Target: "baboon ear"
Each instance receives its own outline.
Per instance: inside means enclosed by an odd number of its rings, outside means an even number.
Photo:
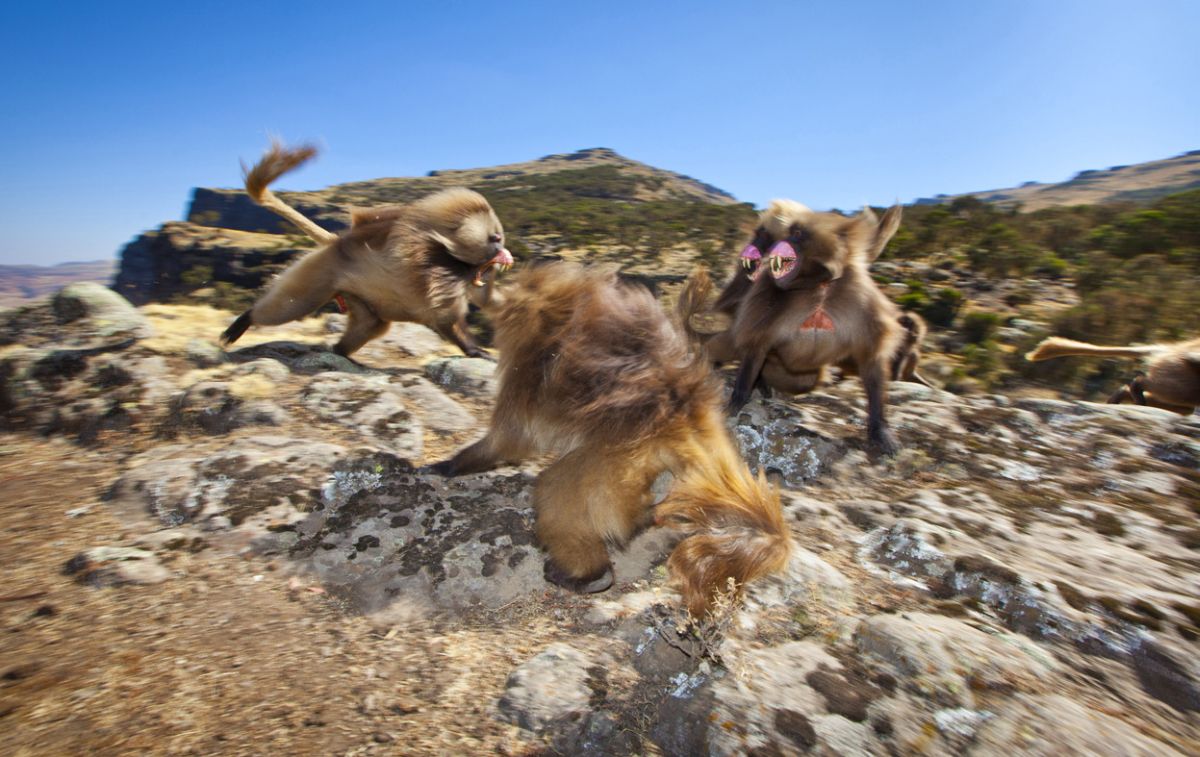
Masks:
[[[456,257],[456,246],[452,240],[444,235],[434,230],[430,229],[425,232],[428,239],[436,244],[443,246],[450,254]]]
[[[902,209],[899,204],[895,204],[885,212],[882,218],[876,226],[873,238],[867,252],[867,261],[872,262],[878,258],[898,229],[901,221]],[[867,208],[863,213],[869,213],[873,219],[875,214]]]

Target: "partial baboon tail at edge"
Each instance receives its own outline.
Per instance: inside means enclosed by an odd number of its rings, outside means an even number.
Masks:
[[[271,146],[260,160],[250,169],[243,168],[245,188],[248,194],[257,204],[270,209],[294,224],[319,243],[325,244],[334,241],[337,237],[282,201],[269,190],[269,185],[286,173],[293,170],[317,155],[317,149],[309,144],[294,148],[287,148],[277,141],[273,141]]]
[[[660,522],[681,529],[686,535],[671,554],[667,564],[693,617],[701,620],[710,609],[714,596],[731,588],[738,593],[748,582],[785,569],[791,554],[792,546],[790,531],[783,517],[778,493],[770,486],[761,472],[756,477],[749,472],[722,426],[713,428],[695,441],[705,451],[677,482],[665,500],[658,505],[657,517]]]
[[[691,323],[692,316],[701,312],[712,288],[712,281],[706,269],[702,268],[697,268],[688,279],[680,293],[676,308],[676,317],[683,332],[693,344],[700,342],[700,334],[696,332]]]
[[[1133,358],[1146,358],[1162,350],[1161,346],[1110,346],[1094,345],[1058,337],[1051,337],[1042,341],[1036,348],[1025,355],[1027,361],[1040,361],[1065,356],[1083,356]]]

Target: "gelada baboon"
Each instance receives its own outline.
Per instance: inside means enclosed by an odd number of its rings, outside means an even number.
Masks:
[[[250,325],[278,325],[306,317],[336,298],[348,313],[346,330],[334,350],[346,357],[386,331],[392,321],[414,321],[430,327],[470,356],[487,356],[470,335],[465,321],[469,300],[481,305],[491,298],[495,275],[512,266],[513,258],[505,248],[503,228],[485,197],[467,189],[445,189],[408,205],[383,207],[352,212],[350,229],[338,236],[320,227],[272,194],[267,185],[316,155],[313,147],[289,149],[275,143],[255,166],[244,174],[247,193],[256,201],[295,223],[323,246],[294,263],[272,282],[267,291],[222,334],[223,345],[235,342]]]
[[[1067,356],[1081,356],[1131,358],[1142,360],[1146,370],[1116,392],[1107,401],[1112,404],[1118,404],[1128,400],[1140,405],[1147,405],[1187,415],[1193,413],[1200,404],[1200,338],[1174,343],[1139,346],[1099,346],[1058,337],[1052,337],[1042,341],[1035,349],[1025,355],[1027,360],[1038,361]]]
[[[614,581],[606,544],[620,545],[651,519],[680,528],[685,535],[667,562],[690,611],[699,618],[706,612],[714,592],[724,590],[731,577],[737,586],[784,567],[792,545],[778,496],[762,475],[752,476],[726,429],[719,387],[705,359],[692,353],[682,327],[668,318],[647,288],[621,282],[611,267],[587,269],[569,262],[551,262],[524,270],[506,290],[505,302],[491,311],[499,357],[499,390],[488,435],[432,469],[448,476],[474,472],[548,452],[558,456],[538,477],[534,492],[537,536],[548,553],[546,579],[579,592],[603,591]],[[654,505],[651,485],[665,472],[674,478],[664,500]]]
[[[738,306],[762,271],[763,250],[770,250],[783,238],[774,236],[769,229],[782,230],[778,223],[769,223],[764,212],[764,221],[755,229],[752,239],[742,251],[738,260],[738,266],[711,309],[730,316],[734,315]],[[920,356],[920,347],[928,330],[925,321],[915,313],[903,311],[898,316],[898,322],[904,330],[904,335],[891,359],[889,375],[891,380],[917,383],[932,388],[932,384],[917,372]],[[767,212],[777,216],[782,213],[797,217],[811,212],[808,208],[797,202],[786,200],[777,200]],[[873,252],[876,258],[882,251],[881,247]]]
[[[718,300],[717,307],[735,306],[732,327],[706,342],[707,353],[716,362],[741,361],[729,406],[733,412],[741,408],[758,382],[791,395],[811,391],[824,380],[827,366],[834,365],[861,377],[868,399],[868,441],[874,450],[892,455],[898,449],[884,418],[886,383],[892,373],[905,367],[894,363],[898,352],[902,357],[906,334],[899,310],[878,288],[868,273],[868,264],[880,254],[900,224],[901,208],[894,205],[880,220],[868,208],[850,219],[835,213],[818,213],[789,200],[774,200],[761,215],[756,241],[772,243],[756,267],[752,266],[748,285],[740,295],[729,295],[729,286]]]

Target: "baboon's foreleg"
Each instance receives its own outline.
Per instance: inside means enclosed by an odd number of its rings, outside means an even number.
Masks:
[[[886,393],[886,372],[882,361],[875,356],[859,364],[859,372],[868,401],[868,443],[870,447],[882,454],[892,456],[898,451],[898,445],[885,419]]]
[[[348,310],[348,317],[345,331],[333,349],[337,354],[348,357],[369,341],[384,334],[390,326],[390,322],[379,318],[365,301],[355,296],[342,293]]]
[[[502,463],[519,461],[529,456],[533,449],[533,444],[527,435],[525,425],[520,419],[508,418],[497,412],[486,436],[464,448],[451,458],[429,466],[430,470],[443,476],[457,476],[489,470]],[[498,410],[504,407],[505,399],[502,395],[498,400]]]
[[[539,477],[534,491],[534,504],[537,514],[536,532],[540,541],[550,555],[545,571],[546,579],[581,593],[601,591],[612,585],[613,579],[606,542],[624,543],[632,534],[648,508],[650,483],[653,478],[647,471],[630,471],[627,465],[628,458],[610,449],[587,447],[572,451],[545,469]]]
[[[456,345],[468,357],[491,359],[491,355],[478,345],[469,331],[465,317],[461,317],[449,325],[441,325],[436,329],[440,336]]]
[[[752,391],[760,376],[766,357],[766,349],[760,350],[744,355],[742,359],[728,404],[727,409],[730,414],[736,413],[749,401]]]

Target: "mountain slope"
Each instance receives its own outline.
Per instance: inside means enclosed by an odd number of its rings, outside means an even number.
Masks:
[[[1018,187],[972,192],[954,196],[944,195],[919,199],[916,204],[937,204],[948,202],[956,197],[973,196],[983,201],[1008,206],[1020,205],[1021,210],[1032,211],[1054,206],[1102,204],[1124,202],[1144,204],[1167,195],[1200,186],[1200,149],[1167,159],[1105,169],[1081,171],[1067,181],[1055,183],[1026,182]]]

